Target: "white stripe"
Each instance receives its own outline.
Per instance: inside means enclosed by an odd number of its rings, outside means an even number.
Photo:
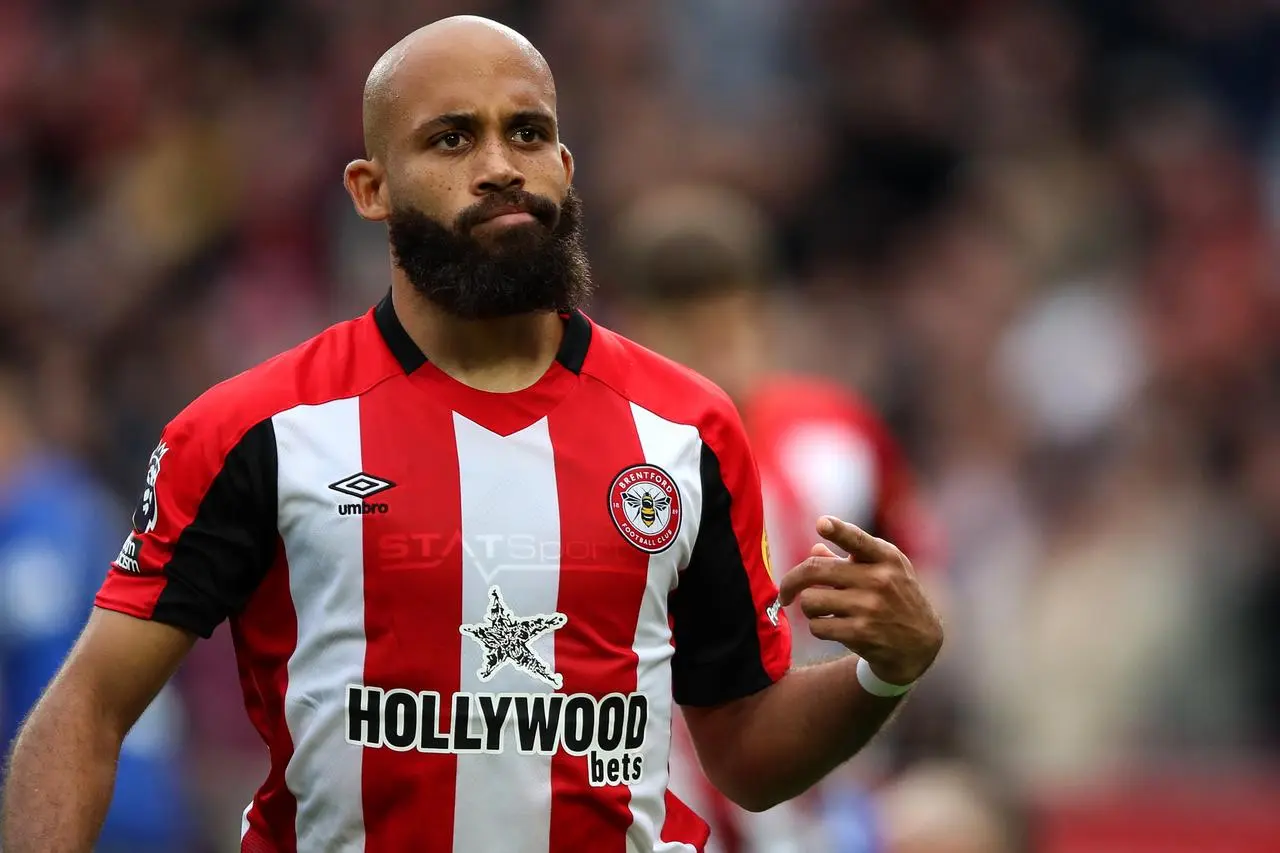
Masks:
[[[682,504],[683,521],[677,538],[670,548],[659,556],[681,570],[688,565],[697,536],[702,506],[701,463],[702,442],[696,427],[667,420],[632,402],[631,408],[638,435],[646,461],[663,469],[675,480]]]
[[[702,497],[700,469],[701,443],[696,427],[667,421],[632,403],[632,413],[646,462],[664,469],[676,482],[683,520],[678,538],[668,550],[649,557],[648,579],[638,619],[633,649],[638,658],[637,691],[649,697],[650,715],[644,750],[644,772],[641,781],[631,787],[632,825],[628,832],[628,852],[693,853],[694,848],[684,843],[659,841],[666,814],[665,803],[671,742],[672,682],[670,665],[673,649],[668,617],[668,597],[677,584],[679,570],[688,564],[701,517]]]
[[[247,806],[242,815],[240,838],[242,843],[250,828],[249,816],[253,808],[253,801],[250,801],[249,805]]]
[[[366,646],[364,608],[363,517],[338,515],[338,506],[345,498],[327,485],[362,471],[359,401],[353,398],[289,410],[274,417],[279,463],[279,527],[288,561],[290,590],[297,618],[297,645],[288,663],[285,715],[295,750],[285,774],[286,784],[297,800],[296,830],[298,850],[324,850],[333,853],[362,853],[366,841],[362,805],[362,749],[347,742],[345,729],[346,685],[363,683]]]
[[[546,419],[504,438],[455,413],[454,420],[460,472],[463,551],[462,624],[483,623],[490,607],[490,586],[497,586],[506,605],[518,619],[555,613],[558,599],[559,552],[530,545],[559,541],[560,526],[554,455]],[[515,747],[514,715],[510,716],[504,734],[505,749],[496,754],[459,754],[457,761],[454,844],[456,853],[518,849],[522,853],[546,851],[549,847],[552,755],[522,755]],[[487,682],[479,679],[484,654],[478,641],[463,635],[460,684],[462,692],[535,694],[556,692],[550,684],[508,664],[499,668]],[[531,648],[555,670],[553,631],[532,642]],[[483,722],[479,709],[472,708],[473,731],[480,731]]]

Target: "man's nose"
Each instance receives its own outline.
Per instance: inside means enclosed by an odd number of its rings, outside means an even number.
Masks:
[[[526,178],[512,160],[510,149],[500,140],[488,140],[483,146],[477,159],[476,173],[472,185],[472,192],[477,195],[485,195],[514,188],[523,188]]]

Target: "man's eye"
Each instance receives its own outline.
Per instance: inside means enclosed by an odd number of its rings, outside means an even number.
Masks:
[[[464,144],[465,140],[464,136],[459,132],[448,132],[436,139],[435,146],[447,149],[456,149],[460,147]]]
[[[545,139],[545,135],[540,129],[533,127],[523,127],[516,131],[514,135],[520,142],[530,144]]]

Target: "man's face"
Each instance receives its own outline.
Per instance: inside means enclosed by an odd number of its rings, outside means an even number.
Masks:
[[[458,234],[497,250],[505,240],[522,240],[518,232],[543,233],[555,226],[558,209],[566,197],[572,175],[572,158],[559,142],[553,90],[519,61],[482,61],[434,62],[397,71],[397,88],[410,103],[391,105],[387,118],[386,182],[391,209],[415,209]]]
[[[571,191],[572,160],[558,140],[553,95],[513,63],[498,63],[432,77],[431,84],[411,89],[423,93],[418,107],[389,117],[396,129],[390,136],[385,159],[390,235],[396,262],[419,291],[453,315],[470,319],[576,307],[589,294],[590,282],[582,247],[578,203]]]

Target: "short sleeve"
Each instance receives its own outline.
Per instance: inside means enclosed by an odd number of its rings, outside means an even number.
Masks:
[[[782,677],[791,666],[791,633],[785,612],[778,604],[778,591],[771,575],[759,473],[736,412],[726,403],[729,412],[719,415],[702,430],[700,472],[702,505],[697,536],[690,559],[670,600],[675,650],[672,665],[674,700],[681,705],[706,706],[722,704],[756,693]]]
[[[277,466],[274,430],[270,418],[240,430],[202,420],[186,412],[168,425],[148,461],[142,491],[132,518],[132,527],[94,600],[98,607],[176,626],[208,638],[222,621],[242,609],[275,559],[278,546],[276,499]]]

